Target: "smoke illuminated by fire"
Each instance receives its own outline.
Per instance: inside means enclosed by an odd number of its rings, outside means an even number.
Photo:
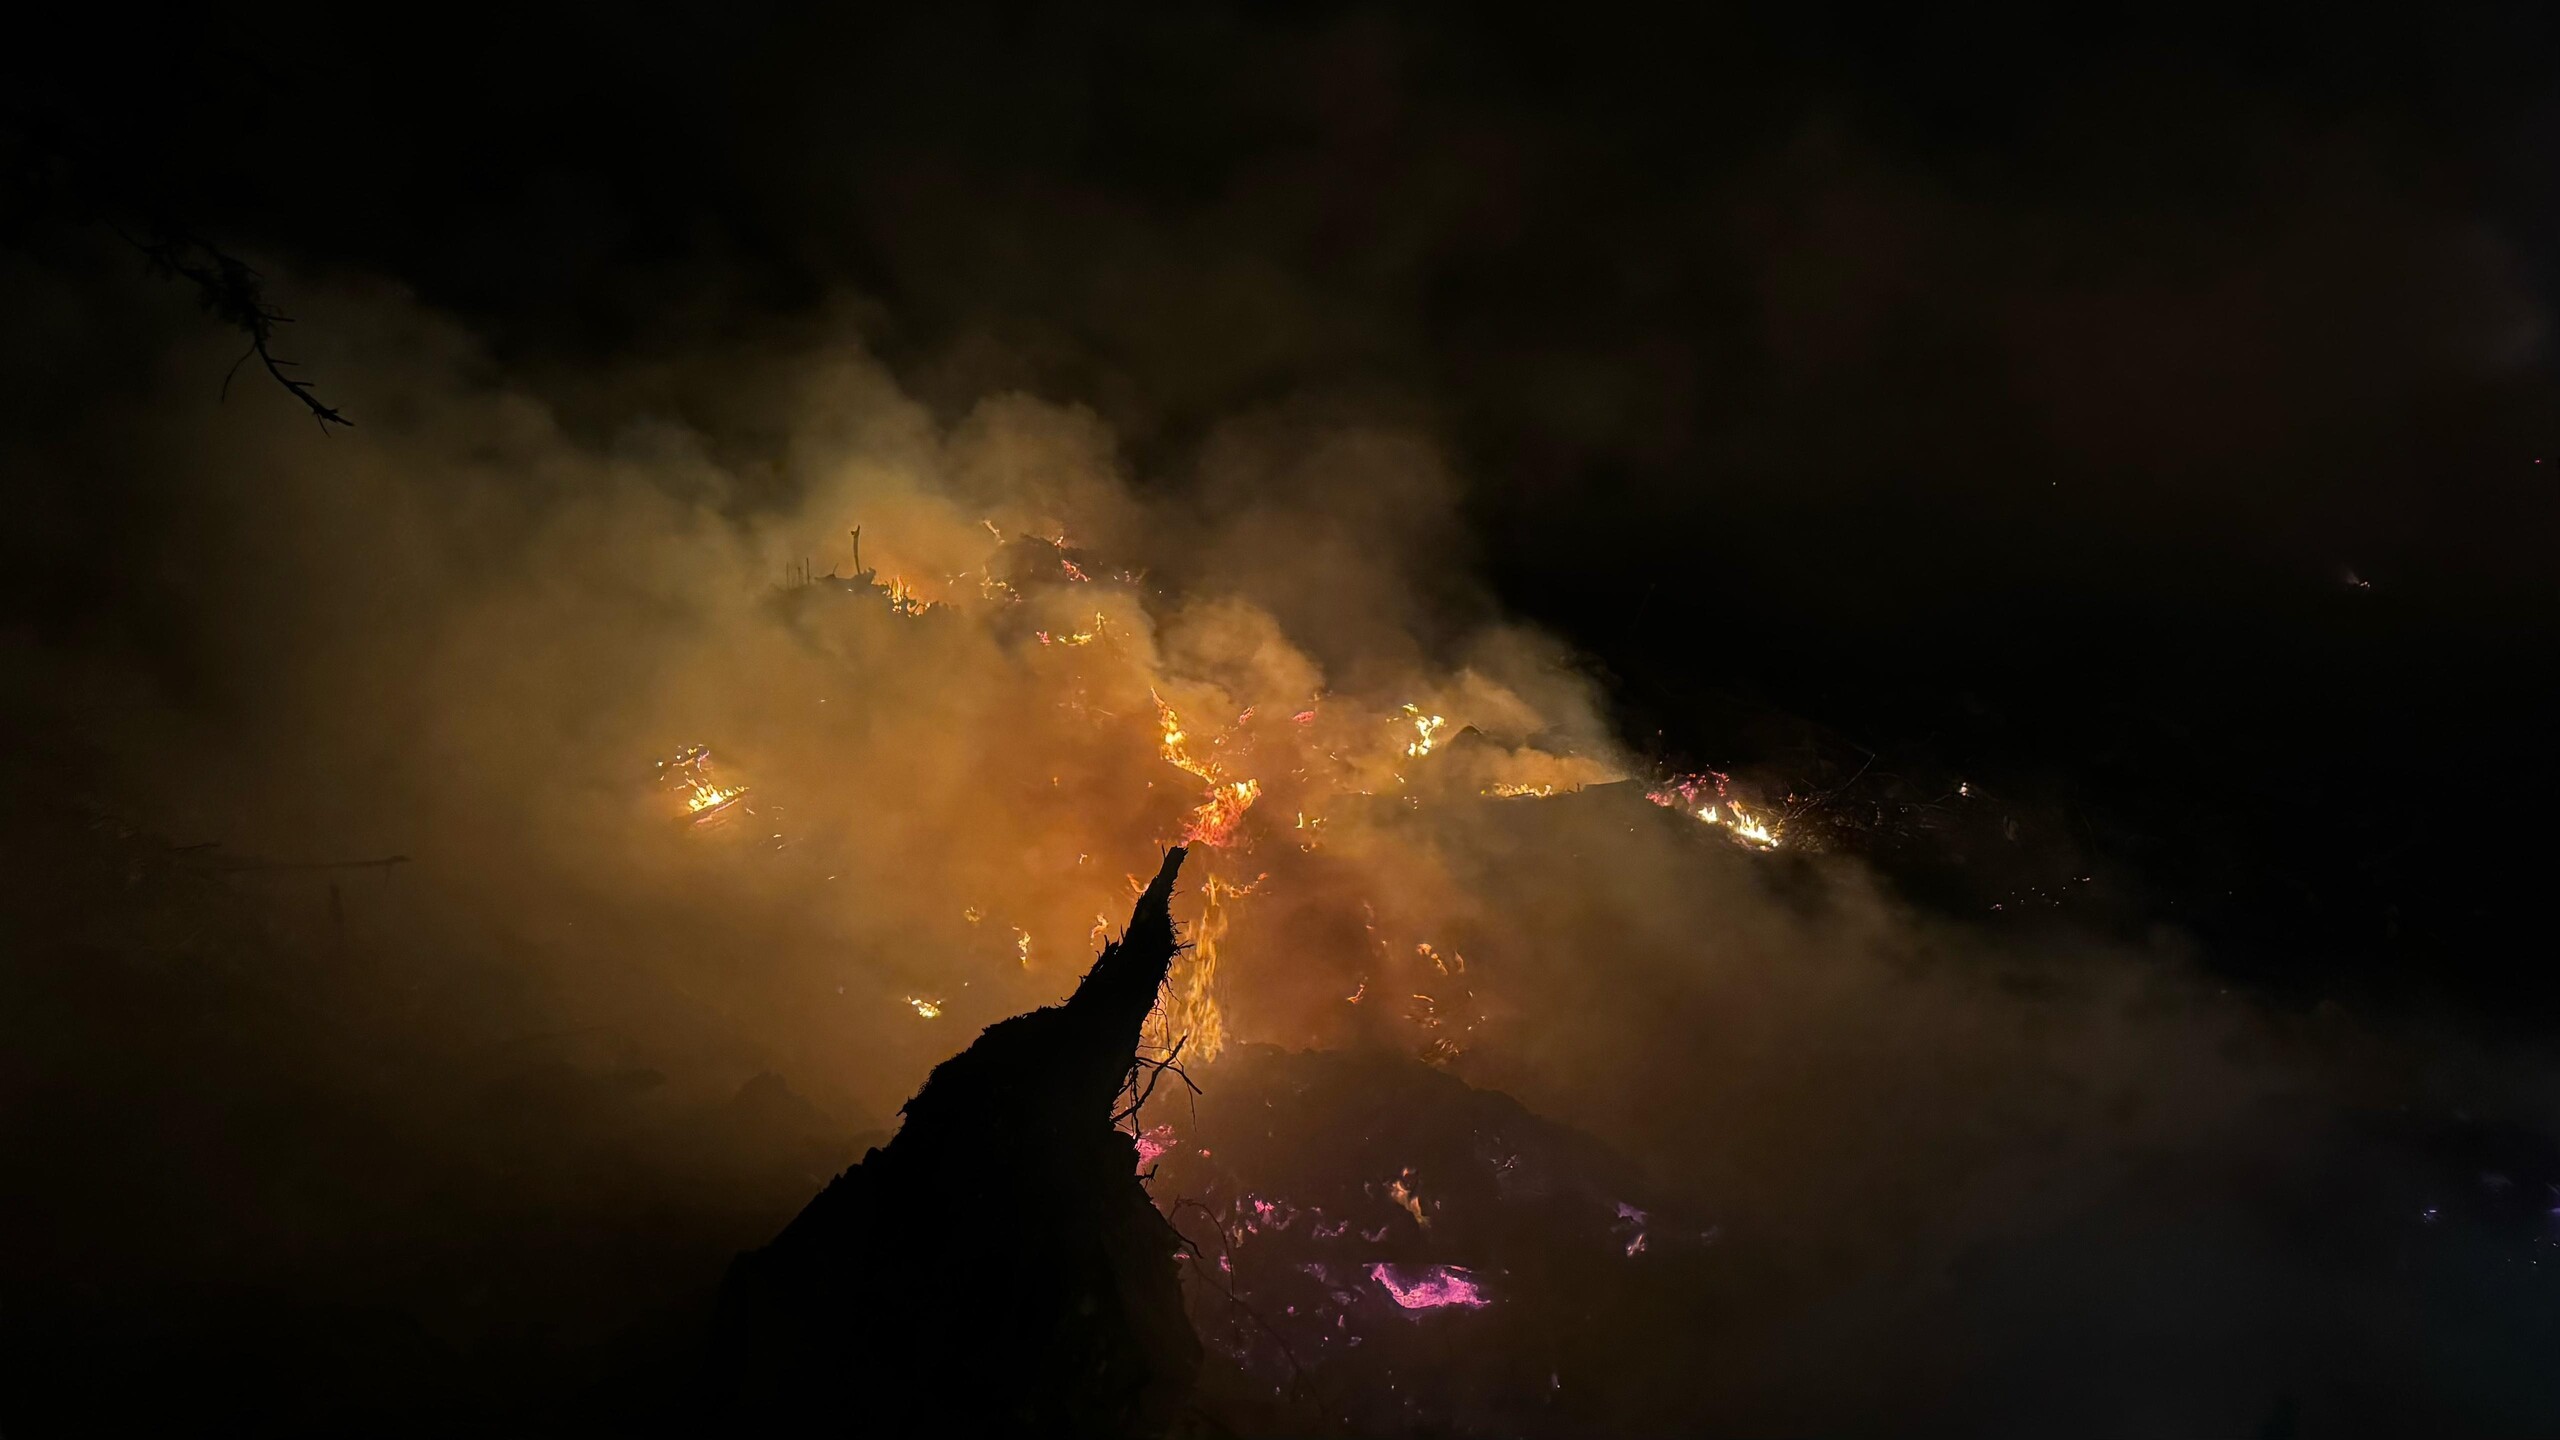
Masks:
[[[1758,774],[1654,774],[1620,745],[1586,666],[1496,609],[1457,567],[1465,499],[1428,442],[1391,426],[1288,411],[1217,426],[1195,447],[1148,445],[1143,476],[1093,413],[1015,393],[928,408],[852,345],[801,352],[706,355],[700,407],[606,372],[571,406],[491,380],[474,341],[405,300],[324,290],[359,431],[325,444],[182,386],[114,411],[112,456],[183,455],[197,533],[143,535],[175,669],[124,656],[25,685],[108,760],[28,793],[113,792],[153,831],[287,862],[408,856],[385,884],[325,882],[326,973],[380,976],[386,1005],[311,1009],[362,1052],[386,1029],[453,1062],[467,1085],[524,1062],[592,1076],[664,1075],[634,1106],[715,1115],[751,1076],[779,1075],[817,1110],[886,1127],[925,1074],[985,1025],[1060,1000],[1130,906],[1123,878],[1173,842],[1197,845],[1175,907],[1183,941],[1149,1051],[1233,1067],[1257,1048],[1396,1055],[1590,1128],[1755,1220],[1754,1246],[1803,1242],[1769,1272],[1881,1269],[1834,1240],[1872,1234],[1877,1198],[1951,1255],[2015,1212],[2001,1187],[2026,1176],[2041,1219],[2091,1203],[2113,1157],[2256,1155],[2256,1097],[2303,1092],[2237,1001],[2191,983],[2176,951],[2074,946],[2065,969],[1914,911],[1849,855],[1823,855],[1834,814]],[[1523,1280],[1469,1246],[1463,1169],[1388,1154],[1351,1178],[1394,1236],[1342,1236],[1341,1287],[1435,1335],[1518,1311]],[[1612,1267],[1652,1266],[1677,1237],[1636,1210],[1593,1246]],[[1169,1079],[1134,1126],[1157,1161],[1191,1092]],[[182,926],[154,967],[206,968]],[[634,417],[724,414],[736,433]],[[114,335],[127,312],[101,309],[82,333]],[[1425,1222],[1442,1255],[1401,1248]],[[1986,812],[1988,777],[1952,793]]]
[[[1174,910],[1183,943],[1148,1040],[1209,1064],[1252,1044],[1379,1047],[1475,1076],[1603,1025],[1560,1008],[1616,1003],[1573,902],[1540,892],[1632,856],[1690,864],[1683,828],[1654,821],[1591,684],[1553,641],[1486,617],[1450,624],[1429,595],[1455,490],[1429,446],[1402,432],[1358,425],[1240,432],[1201,465],[1204,496],[1222,466],[1282,465],[1250,512],[1174,503],[1137,482],[1093,416],[1020,396],[999,396],[948,422],[907,401],[879,368],[856,353],[819,359],[772,426],[792,442],[764,471],[658,469],[390,367],[383,380],[442,396],[433,426],[368,431],[357,476],[315,472],[290,502],[432,517],[411,547],[342,569],[343,546],[258,557],[260,582],[209,569],[205,584],[320,596],[319,609],[387,618],[344,648],[245,649],[236,666],[275,696],[357,696],[272,726],[274,754],[233,766],[185,766],[170,784],[244,851],[431,856],[440,924],[526,969],[567,1032],[601,1015],[656,1035],[716,1029],[725,1063],[784,1074],[841,1109],[887,1116],[958,1035],[1061,998],[1129,908],[1123,876],[1176,842],[1196,847]],[[362,788],[240,782],[319,767],[368,777]],[[530,512],[499,547],[464,518]],[[1655,948],[1742,933],[1732,926],[1686,924]],[[526,474],[559,483],[527,499]]]
[[[1239,1039],[1322,1032],[1347,1016],[1295,997],[1276,1012],[1255,1007],[1301,987],[1276,971],[1285,941],[1254,918],[1267,903],[1278,926],[1359,924],[1376,947],[1312,959],[1345,975],[1323,994],[1363,994],[1372,978],[1413,999],[1374,1022],[1410,1027],[1402,1043],[1438,1065],[1465,1055],[1477,1030],[1478,1002],[1433,940],[1379,929],[1379,891],[1409,865],[1386,832],[1415,806],[1481,795],[1544,801],[1617,778],[1604,741],[1595,755],[1545,748],[1518,737],[1554,729],[1553,717],[1483,671],[1422,675],[1432,705],[1333,689],[1263,613],[1232,601],[1205,603],[1148,588],[1131,569],[1090,570],[1037,527],[980,521],[922,533],[828,521],[898,566],[975,578],[928,602],[897,572],[883,585],[855,554],[851,575],[798,561],[804,581],[787,592],[794,625],[848,643],[912,651],[891,694],[929,711],[996,703],[1016,707],[1006,724],[925,739],[913,755],[985,777],[991,803],[1035,822],[1013,845],[1033,844],[1028,872],[993,871],[961,909],[968,924],[998,917],[1012,938],[1012,969],[1054,985],[1066,970],[1039,937],[1080,934],[1097,950],[1119,905],[1100,856],[1122,863],[1175,842],[1194,847],[1193,886],[1178,911],[1186,942],[1150,1037],[1160,1051],[1211,1062]],[[758,759],[779,848],[830,827],[823,753]],[[725,807],[746,790],[712,778],[708,750],[696,745],[666,766],[696,811]],[[866,699],[875,726],[897,714],[867,692],[817,696],[819,707]],[[979,972],[971,1003],[999,1004],[1009,988],[997,973]],[[795,684],[826,689],[850,682],[794,659]],[[868,615],[938,623],[874,632]],[[1134,765],[1129,745],[1140,735],[1154,766]],[[947,1002],[906,1000],[928,1019]],[[1266,820],[1262,801],[1277,793],[1286,806]],[[975,651],[966,673],[943,655]],[[902,800],[895,812],[910,826],[920,816]],[[1238,979],[1261,1000],[1239,1006]],[[860,796],[846,819],[873,812]]]

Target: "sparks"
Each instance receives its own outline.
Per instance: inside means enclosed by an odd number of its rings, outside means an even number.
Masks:
[[[937,1018],[942,1014],[942,1005],[940,1001],[910,995],[905,998],[905,1003],[912,1007],[919,1017],[929,1020]]]

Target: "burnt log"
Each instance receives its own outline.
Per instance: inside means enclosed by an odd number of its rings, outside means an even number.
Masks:
[[[1136,905],[1126,933],[1102,952],[1068,1001],[990,1025],[968,1049],[938,1066],[904,1108],[900,1132],[833,1180],[771,1243],[736,1260],[722,1292],[714,1339],[715,1403],[736,1433],[1135,1436],[1165,1434],[1185,1413],[1202,1353],[1185,1313],[1175,1258],[1181,1242],[1142,1187],[1134,1139],[1113,1124],[1115,1104],[1137,1065],[1137,1045],[1177,947],[1168,904],[1184,850],[1174,847]]]

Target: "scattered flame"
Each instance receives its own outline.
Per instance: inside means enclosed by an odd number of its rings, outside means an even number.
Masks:
[[[1075,880],[1108,889],[1104,861],[1153,841],[1197,845],[1198,909],[1184,908],[1185,949],[1163,994],[1163,1035],[1186,1042],[1185,1058],[1211,1059],[1245,1039],[1278,1039],[1243,1013],[1237,961],[1224,942],[1255,937],[1247,963],[1280,961],[1283,953],[1261,954],[1255,909],[1238,905],[1254,872],[1224,857],[1286,839],[1278,869],[1317,849],[1345,850],[1339,870],[1364,866],[1373,819],[1386,803],[1416,809],[1435,797],[1398,794],[1390,776],[1415,772],[1477,715],[1439,713],[1419,696],[1461,708],[1425,681],[1404,692],[1411,701],[1323,690],[1321,680],[1294,682],[1288,690],[1246,693],[1225,679],[1168,666],[1146,595],[1118,591],[1113,572],[1087,574],[1052,524],[1018,535],[989,518],[981,527],[998,551],[963,569],[910,555],[834,577],[868,609],[884,600],[895,616],[984,619],[987,637],[955,624],[953,641],[995,638],[994,661],[1017,663],[1026,691],[1091,724],[1064,730],[1026,716],[1020,762],[992,769],[1010,783],[1061,790],[1063,773],[1109,774],[1114,800],[1043,793],[1038,801],[1043,852],[1076,859]],[[1354,1006],[1351,1016],[1398,1027],[1445,1056],[1481,1018],[1461,956],[1374,933],[1379,1005],[1370,1006],[1365,975],[1348,994],[1331,978],[1309,998]],[[715,774],[700,747],[662,765],[647,811],[672,828],[699,821],[711,828],[770,809],[767,792],[809,795],[786,770]],[[1603,762],[1488,741],[1489,773],[1470,771],[1466,789],[1534,800],[1616,776]],[[1064,945],[1076,918],[1092,916],[1094,944],[1107,943],[1112,921],[1076,907],[1074,887],[1043,894],[1031,909],[1008,901],[1004,920],[983,906],[935,904],[938,914],[1007,933],[1020,968],[1032,969],[1034,931]],[[1744,843],[1775,844],[1783,822],[1747,814],[1731,831]],[[923,1019],[941,1018],[945,998],[914,994],[903,999]],[[1180,782],[1144,763],[1149,751],[1189,778]],[[1081,812],[1102,813],[1105,829],[1079,828]],[[1407,1001],[1417,983],[1440,998]],[[1033,647],[1087,647],[1072,657]],[[936,645],[916,626],[909,644]],[[1011,743],[999,722],[987,738]],[[1265,798],[1280,808],[1254,820]],[[1000,953],[972,944],[983,962]],[[787,828],[771,818],[756,833]],[[1024,708],[1008,693],[1006,713]]]
[[[893,612],[903,616],[913,617],[920,616],[934,607],[934,602],[921,598],[903,576],[893,576],[887,586],[888,601]]]
[[[689,812],[699,816],[724,806],[746,793],[745,786],[721,786],[710,784],[696,784],[686,801]]]
[[[721,784],[716,776],[711,755],[705,745],[688,746],[672,758],[658,762],[658,768],[683,803],[685,816],[698,824],[720,815],[747,793],[748,786]]]
[[[1431,962],[1441,975],[1463,974],[1466,966],[1465,956],[1454,952],[1444,958],[1430,943],[1418,943],[1415,950],[1420,957]]]
[[[1106,617],[1098,610],[1094,617],[1092,630],[1069,632],[1054,635],[1046,630],[1034,631],[1035,637],[1041,645],[1048,646],[1053,644],[1074,647],[1090,644],[1105,633]]]
[[[1765,820],[1752,815],[1739,800],[1728,800],[1727,804],[1733,816],[1727,823],[1729,830],[1738,838],[1764,849],[1775,848],[1779,843],[1778,835]],[[1711,810],[1707,818],[1713,819]]]
[[[1716,771],[1697,775],[1679,776],[1648,792],[1647,799],[1666,808],[1689,810],[1699,822],[1722,827],[1739,842],[1764,850],[1779,848],[1783,838],[1784,822],[1753,813],[1745,803],[1730,793],[1730,777]],[[1712,794],[1717,803],[1700,803]]]
[[[1388,1195],[1397,1205],[1411,1215],[1418,1227],[1426,1230],[1430,1228],[1430,1221],[1424,1212],[1418,1192],[1409,1185],[1410,1173],[1409,1168],[1388,1186]]]
[[[1403,714],[1414,728],[1416,738],[1406,745],[1404,753],[1412,759],[1429,755],[1435,746],[1437,734],[1446,724],[1445,716],[1438,715],[1425,715],[1415,704],[1403,705]]]

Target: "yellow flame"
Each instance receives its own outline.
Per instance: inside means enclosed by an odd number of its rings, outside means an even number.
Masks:
[[[909,994],[904,1001],[911,1006],[919,1017],[930,1020],[939,1017],[942,1012],[941,1002]]]
[[[1412,1216],[1419,1228],[1430,1229],[1430,1221],[1424,1212],[1419,1195],[1409,1184],[1410,1170],[1406,1169],[1398,1179],[1390,1183],[1388,1190],[1389,1197],[1399,1206]]]
[[[686,801],[688,812],[698,816],[736,799],[746,793],[746,786],[725,787],[697,781]]]
[[[1211,872],[1202,883],[1203,911],[1190,933],[1191,947],[1167,987],[1161,1010],[1161,1035],[1164,1046],[1181,1040],[1186,1057],[1206,1061],[1215,1059],[1228,1043],[1228,1025],[1214,992],[1221,945],[1231,922],[1229,901],[1252,894],[1261,880],[1239,885]]]
[[[1647,799],[1669,808],[1683,808],[1696,803],[1707,790],[1710,780],[1723,808],[1716,804],[1699,805],[1691,813],[1702,823],[1721,826],[1738,841],[1763,850],[1779,848],[1783,841],[1785,819],[1753,814],[1747,805],[1727,792],[1726,777],[1711,772],[1700,776],[1675,777],[1661,787],[1648,792]]]
[[[1446,723],[1445,717],[1440,715],[1426,715],[1415,704],[1405,704],[1402,711],[1414,728],[1416,738],[1407,744],[1404,754],[1413,759],[1429,755],[1435,746],[1437,733]]]
[[[887,588],[888,599],[893,612],[902,615],[912,617],[921,615],[933,607],[934,602],[921,598],[903,576],[892,576]]]
[[[1732,812],[1732,818],[1728,823],[1728,829],[1739,839],[1763,848],[1776,848],[1780,842],[1779,835],[1765,820],[1751,815],[1743,804],[1728,797],[1727,804]]]

